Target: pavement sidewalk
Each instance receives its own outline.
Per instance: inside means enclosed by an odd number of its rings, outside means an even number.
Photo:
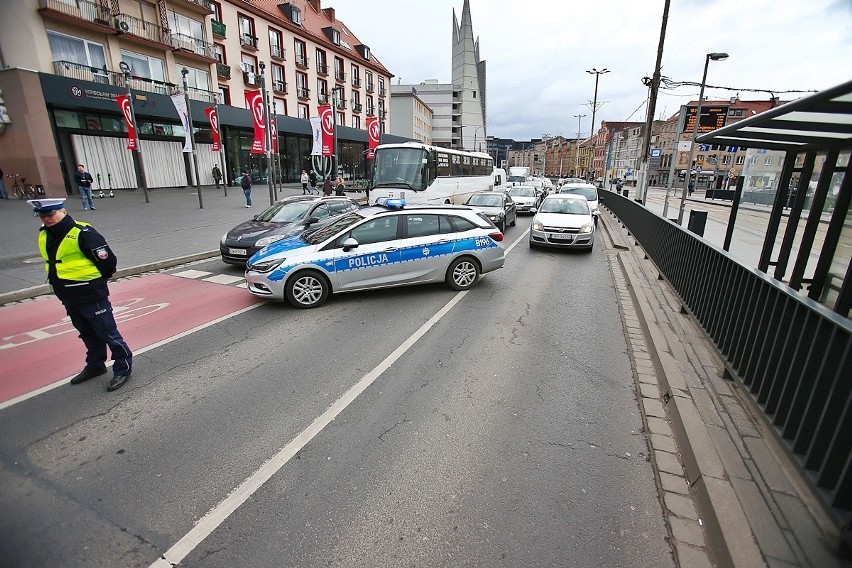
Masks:
[[[201,207],[195,187],[148,190],[149,200],[147,204],[142,190],[117,190],[114,198],[95,198],[96,211],[83,211],[79,196],[69,196],[66,203],[69,213],[74,219],[91,223],[104,235],[118,258],[119,270],[116,276],[121,277],[164,268],[219,255],[219,240],[226,231],[264,209],[270,202],[269,187],[256,185],[253,189],[253,209],[245,208],[244,192],[238,187],[221,188],[202,186]],[[36,237],[39,224],[25,200],[0,200],[0,240],[3,244],[0,254],[0,305],[47,293],[43,264],[36,247]],[[276,198],[302,194],[301,184],[280,185]],[[348,196],[356,200],[365,198],[364,192],[347,192]]]

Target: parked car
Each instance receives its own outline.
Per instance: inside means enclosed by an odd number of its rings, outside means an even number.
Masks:
[[[512,187],[507,192],[515,203],[517,213],[527,213],[534,214],[537,210],[543,195],[535,188],[531,186],[520,185]]]
[[[331,217],[358,209],[359,204],[346,197],[326,197],[303,195],[298,195],[282,199],[267,208],[249,220],[238,225],[223,235],[220,241],[220,252],[223,262],[243,266],[251,256],[266,246],[283,239],[293,236],[307,227]]]
[[[508,225],[515,226],[517,219],[517,209],[513,200],[506,192],[500,191],[485,191],[472,194],[463,204],[474,207],[484,212],[489,219],[504,233]]]
[[[587,183],[570,183],[562,186],[559,191],[560,194],[576,194],[583,195],[587,200],[590,208],[594,217],[595,224],[597,225],[597,218],[600,213],[599,206],[599,199],[598,190],[594,185]]]
[[[586,198],[580,194],[555,194],[545,197],[532,221],[529,238],[529,247],[534,248],[540,246],[562,248],[578,248],[591,251],[594,245],[595,223]]]
[[[330,220],[322,226],[308,229],[288,239],[279,241],[261,250],[249,260],[245,275],[248,291],[257,296],[280,301],[286,300],[298,308],[313,308],[322,305],[331,293],[346,292],[444,281],[454,290],[466,290],[472,287],[482,274],[501,268],[504,264],[503,235],[482,212],[467,206],[421,206],[406,208],[403,200],[382,198],[384,205],[361,208]]]

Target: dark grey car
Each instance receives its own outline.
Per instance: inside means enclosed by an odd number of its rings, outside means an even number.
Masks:
[[[506,227],[510,225],[515,227],[517,219],[517,212],[516,205],[512,199],[507,193],[500,191],[488,191],[474,193],[463,203],[481,210],[504,234],[506,231]]]

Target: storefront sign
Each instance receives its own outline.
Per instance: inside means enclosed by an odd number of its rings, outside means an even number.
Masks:
[[[265,154],[266,150],[265,136],[266,132],[265,121],[265,116],[262,92],[258,89],[253,91],[245,91],[245,98],[248,109],[251,111],[254,128],[254,140],[251,147],[250,154]]]
[[[221,149],[219,125],[217,109],[214,107],[208,107],[204,111],[211,125],[212,149],[213,152],[219,152]]]
[[[131,104],[132,104],[128,95],[119,95],[114,98],[118,104],[126,123],[128,132],[128,140],[127,149],[136,151],[138,148],[138,144],[133,117]]]

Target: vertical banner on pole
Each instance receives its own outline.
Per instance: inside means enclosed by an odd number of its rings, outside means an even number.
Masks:
[[[191,131],[191,127],[189,120],[187,105],[185,96],[182,92],[178,94],[175,94],[170,97],[174,105],[181,120],[185,133],[185,142],[182,152],[187,153],[192,152]]]
[[[252,91],[245,91],[245,98],[248,109],[252,112],[254,127],[254,138],[250,152],[252,154],[266,154],[265,133],[265,116],[262,91],[259,89]]]
[[[274,114],[270,120],[271,147],[272,153],[277,155],[278,151],[278,141],[276,121]]]
[[[312,130],[312,145],[311,156],[322,156],[322,130],[321,117],[319,116],[309,118]]]
[[[322,105],[317,108],[321,119],[322,129],[322,151],[321,153],[324,157],[333,155],[334,133],[334,126],[331,105]]]
[[[366,117],[366,125],[369,139],[368,146],[367,158],[372,159],[374,155],[375,148],[380,144],[380,137],[379,122],[377,117]]]
[[[214,107],[208,107],[204,111],[211,125],[212,147],[212,152],[219,152],[221,148],[219,126],[217,109]]]
[[[118,95],[116,99],[126,123],[128,131],[128,139],[127,150],[138,150],[138,145],[132,113],[131,103],[129,95]]]

